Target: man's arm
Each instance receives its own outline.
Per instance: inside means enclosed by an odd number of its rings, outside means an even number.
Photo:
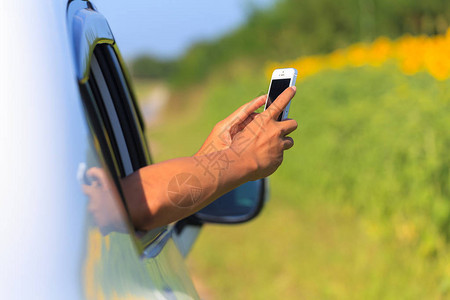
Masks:
[[[147,230],[165,225],[193,214],[227,192],[248,181],[252,172],[257,167],[249,162],[238,161],[232,150],[228,149],[202,156],[188,157],[179,158],[148,166],[141,169],[123,180],[123,190],[134,224],[137,228]],[[233,161],[225,170],[220,160],[229,160]],[[214,162],[210,163],[211,158]]]
[[[200,151],[194,156],[175,159],[144,167],[122,180],[122,186],[130,214],[136,228],[146,230],[165,225],[193,214],[227,192],[250,180],[254,180],[268,176],[276,170],[283,160],[283,151],[293,147],[293,139],[286,136],[297,128],[297,122],[293,120],[276,121],[277,117],[295,94],[295,88],[288,88],[277,99],[267,110],[260,114],[254,114],[255,106],[261,106],[262,101],[259,97],[249,104],[250,109],[246,111],[242,107],[232,115],[238,116],[238,123],[233,117],[230,121],[231,126],[225,126],[229,137],[217,151]],[[217,141],[221,139],[224,131],[209,139]],[[203,145],[202,149],[207,149],[209,145]]]

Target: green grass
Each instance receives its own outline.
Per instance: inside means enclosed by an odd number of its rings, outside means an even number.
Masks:
[[[218,299],[290,299],[294,298],[369,299],[436,299],[450,297],[450,260],[448,244],[450,225],[450,83],[437,81],[425,73],[409,76],[404,75],[391,65],[381,68],[366,67],[341,71],[327,71],[301,81],[291,107],[290,116],[299,122],[299,130],[293,133],[295,147],[286,153],[284,163],[271,178],[271,199],[260,217],[248,224],[237,226],[206,226],[188,259],[194,273],[209,290],[210,295]],[[240,75],[224,77],[216,76],[205,83],[203,89],[177,93],[177,102],[166,110],[163,123],[149,131],[155,161],[194,154],[215,123],[226,116],[243,103],[267,91],[268,81],[261,75],[244,72]]]

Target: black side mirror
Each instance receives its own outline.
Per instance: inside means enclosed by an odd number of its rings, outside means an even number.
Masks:
[[[248,182],[229,192],[195,214],[176,223],[173,237],[182,255],[186,257],[197,238],[203,224],[208,223],[233,224],[246,222],[256,217],[261,211],[267,199],[267,189],[268,183],[266,177],[260,180]]]
[[[233,224],[246,222],[254,218],[259,214],[263,207],[266,199],[266,190],[267,186],[266,178],[255,181],[251,181],[244,184],[224,195],[207,206],[194,215],[201,223],[210,223]]]

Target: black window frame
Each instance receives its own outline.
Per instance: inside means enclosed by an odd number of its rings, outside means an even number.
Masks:
[[[99,43],[93,49],[88,76],[84,81],[79,83],[82,98],[86,111],[91,132],[98,143],[101,153],[121,196],[124,205],[130,218],[119,180],[130,174],[125,169],[123,159],[114,130],[114,126],[109,118],[104,98],[98,84],[99,76],[92,68],[92,63],[96,61],[106,84],[118,118],[121,131],[125,141],[133,172],[152,163],[145,136],[144,122],[130,85],[127,74],[115,44]],[[135,230],[135,237],[140,243],[139,248],[142,250],[166,230],[167,225],[144,233]]]
[[[135,107],[130,90],[121,66],[112,46],[108,44],[100,44],[95,47],[93,55],[97,60],[104,77],[108,86],[113,102],[124,136],[131,162],[133,171],[135,171],[151,163],[147,160],[145,138],[143,133],[143,129],[138,118],[137,107]],[[92,76],[92,68],[91,73]]]

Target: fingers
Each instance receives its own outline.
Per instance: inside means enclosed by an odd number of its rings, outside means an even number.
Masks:
[[[108,186],[108,179],[106,174],[105,171],[101,168],[95,167],[93,167],[88,170],[87,169],[86,175],[90,177],[94,178],[94,180],[98,180],[100,182],[97,184],[104,186]]]
[[[232,126],[243,121],[247,119],[247,117],[253,113],[259,108],[263,105],[264,105],[267,97],[267,95],[262,95],[243,105],[230,115],[230,116],[226,118],[234,123],[230,124],[230,126]]]
[[[293,139],[290,137],[284,137],[282,142],[283,144],[283,151],[286,150],[287,150],[293,147],[294,143]]]
[[[283,137],[293,132],[294,131],[298,128],[298,122],[292,119],[287,119],[282,121],[281,121],[278,123],[281,128],[281,136]]]
[[[246,112],[247,117],[249,115],[255,111],[263,105],[264,105],[266,101],[267,95],[262,95],[247,103],[247,105],[244,109]]]
[[[256,115],[259,115],[256,113],[252,113],[239,125],[240,129],[241,130],[246,127],[249,123],[253,121]]]
[[[82,188],[82,190],[85,195],[90,195],[93,188],[90,186],[88,185],[84,185],[83,183]]]
[[[277,123],[281,126],[282,126],[281,131],[281,135],[283,151],[292,148],[294,144],[293,138],[286,136],[297,129],[298,125],[297,121],[296,121],[292,119],[287,119]]]
[[[91,167],[86,171],[86,175],[88,176],[97,177],[102,177],[104,175],[104,171],[101,168],[97,167]]]
[[[281,94],[275,100],[264,113],[269,114],[272,118],[276,119],[288,104],[291,99],[295,96],[296,90],[296,86],[291,86],[293,87],[288,88]]]

